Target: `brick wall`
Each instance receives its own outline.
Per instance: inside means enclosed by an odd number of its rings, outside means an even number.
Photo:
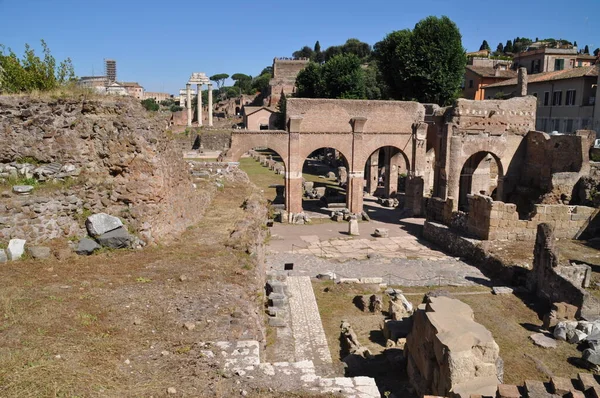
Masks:
[[[594,208],[583,206],[551,205],[537,204],[530,220],[520,220],[515,204],[493,201],[491,197],[477,194],[468,196],[470,210],[468,215],[467,228],[468,233],[482,240],[534,240],[538,223],[548,223],[554,227],[556,238],[572,239],[581,228],[585,226],[590,218],[596,212]]]

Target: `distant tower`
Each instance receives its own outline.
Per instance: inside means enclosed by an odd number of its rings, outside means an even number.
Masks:
[[[116,60],[109,59],[105,59],[105,76],[106,76],[109,83],[117,82],[116,81],[117,77]]]

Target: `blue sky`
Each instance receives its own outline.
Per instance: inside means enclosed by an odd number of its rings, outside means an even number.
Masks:
[[[78,76],[103,74],[103,58],[117,59],[118,80],[137,81],[149,91],[164,91],[175,93],[182,88],[192,71],[205,72],[209,75],[220,73],[243,73],[255,76],[277,56],[286,56],[305,45],[313,46],[318,39],[322,48],[343,43],[348,38],[355,37],[372,45],[390,32],[412,27],[421,19],[431,15],[447,15],[457,24],[462,34],[464,47],[469,51],[477,50],[483,39],[487,40],[494,50],[499,42],[516,37],[562,38],[577,42],[581,48],[587,43],[592,50],[600,46],[600,0],[579,0],[572,3],[555,0],[492,1],[458,0],[428,0],[424,1],[386,0],[359,1],[355,0],[312,0],[202,1],[108,0],[91,2],[83,0],[0,0],[0,43],[12,48],[20,55],[26,42],[39,49],[39,39],[45,39],[57,60],[71,56]]]

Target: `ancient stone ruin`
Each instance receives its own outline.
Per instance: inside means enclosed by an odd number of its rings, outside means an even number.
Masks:
[[[458,300],[447,297],[432,297],[418,307],[414,315],[413,326],[405,344],[405,355],[407,359],[407,370],[412,384],[419,395],[453,396],[468,397],[472,395],[494,396],[498,384],[502,383],[503,365],[498,346],[489,331],[479,323],[475,322],[473,312],[469,306]]]
[[[177,149],[164,134],[166,119],[146,117],[145,111],[137,101],[126,98],[103,97],[98,99],[71,99],[44,97],[0,96],[0,143],[0,181],[26,181],[31,187],[25,196],[20,192],[4,191],[0,210],[0,239],[7,240],[13,237],[26,240],[30,244],[39,244],[50,239],[81,237],[86,235],[84,222],[89,215],[103,212],[122,219],[144,244],[157,242],[181,232],[198,220],[214,186],[198,192],[194,187],[190,175]]]

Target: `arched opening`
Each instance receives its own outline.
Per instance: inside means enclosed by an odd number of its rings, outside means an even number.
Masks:
[[[372,196],[386,198],[395,198],[405,192],[406,186],[406,179],[410,170],[410,163],[405,153],[398,148],[391,146],[386,146],[376,149],[368,158],[365,167],[365,189],[367,194]]]
[[[256,147],[243,154],[239,160],[240,164],[240,169],[247,173],[250,180],[262,191],[269,202],[277,208],[285,208],[285,176],[286,168],[284,159],[274,150],[267,147]]]
[[[477,193],[490,196],[495,200],[503,199],[497,197],[498,188],[502,181],[503,175],[502,165],[497,157],[493,153],[482,151],[474,154],[467,159],[462,168],[460,176],[459,189],[459,200],[458,207],[460,211],[469,212],[467,195]]]
[[[339,150],[324,147],[315,150],[308,155],[304,162],[302,167],[303,185],[302,190],[303,194],[302,203],[302,210],[312,212],[311,217],[329,217],[332,209],[341,209],[346,208],[347,196],[346,188],[348,180],[348,173],[349,167],[347,159]]]
[[[235,116],[240,116],[240,111],[241,113],[240,107],[235,107]]]

